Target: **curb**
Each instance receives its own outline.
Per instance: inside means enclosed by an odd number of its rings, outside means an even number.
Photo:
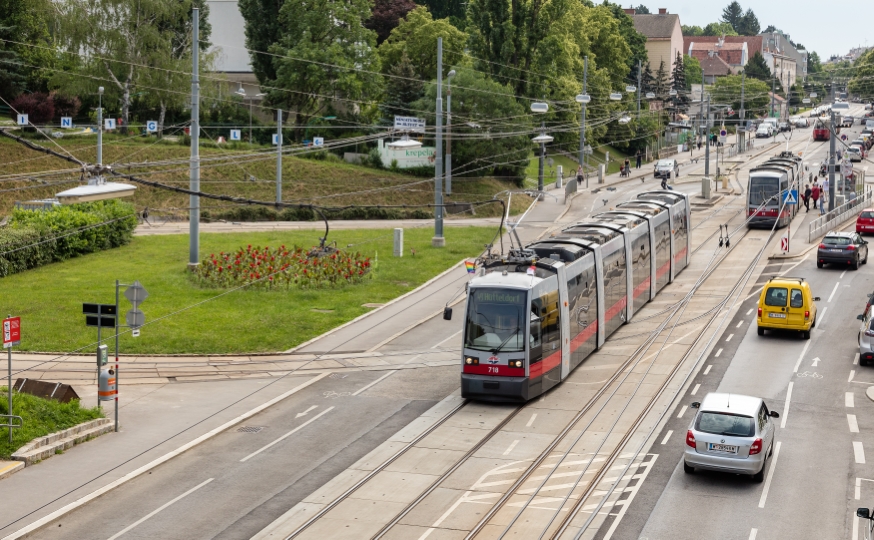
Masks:
[[[15,461],[11,462],[1,462],[8,464],[0,468],[0,480],[4,479],[21,470],[25,468],[25,463],[21,461]]]
[[[866,395],[870,400],[874,401],[874,386],[869,386],[867,390],[866,391]]]
[[[23,463],[24,466],[30,466],[50,458],[56,454],[113,430],[112,420],[108,418],[100,418],[77,425],[62,431],[57,432],[35,439],[12,454],[12,459]]]
[[[817,248],[820,242],[817,241],[803,251],[797,254],[791,255],[772,255],[768,257],[768,260],[789,260],[794,259],[805,256],[810,253],[813,249]],[[845,223],[835,228],[838,230],[844,230],[854,223]],[[818,238],[824,238],[825,234]],[[847,220],[850,222],[853,220]]]

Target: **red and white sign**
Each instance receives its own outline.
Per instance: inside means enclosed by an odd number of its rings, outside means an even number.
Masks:
[[[790,251],[789,250],[789,240],[788,236],[784,236],[782,237],[781,238],[781,251],[786,252]]]
[[[20,344],[21,331],[20,324],[20,317],[12,317],[3,320],[3,348],[9,348]]]

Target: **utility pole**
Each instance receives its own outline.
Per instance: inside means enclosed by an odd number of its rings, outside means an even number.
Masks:
[[[282,109],[277,109],[277,151],[276,174],[276,202],[278,203],[282,202],[282,145],[283,141],[282,130]]]
[[[194,192],[200,192],[199,128],[199,9],[195,7],[192,11],[192,83],[190,139],[191,143],[190,172],[190,190]],[[199,222],[200,218],[199,195],[191,194],[190,199],[190,232],[189,269],[195,269],[199,263]]]
[[[435,129],[436,133],[435,158],[435,233],[432,239],[432,246],[437,247],[441,247],[445,246],[445,239],[443,233],[443,189],[442,180],[443,172],[442,139],[442,64],[443,46],[442,37],[437,37],[437,81],[436,116]]]
[[[450,196],[452,187],[451,184],[451,171],[452,167],[451,162],[451,81],[453,76],[455,76],[455,70],[451,70],[447,75],[447,119],[446,128],[447,132],[446,151],[445,176],[446,180],[445,185],[446,194]]]
[[[772,87],[771,98],[770,113],[770,117],[774,117],[775,95],[775,84],[776,80],[775,76],[772,75]]]
[[[708,94],[706,98],[706,111],[704,123],[706,129],[705,130],[705,177],[709,178],[710,174],[710,135],[709,131],[710,111],[710,95]]]
[[[637,119],[640,120],[641,100],[641,86],[642,82],[641,71],[641,62],[642,61],[638,60],[638,69],[637,92]]]
[[[100,169],[102,175],[102,167],[103,123],[102,96],[104,92],[104,87],[98,87],[99,103],[97,114],[98,133],[97,152],[97,163]]]
[[[836,154],[836,134],[835,115],[834,111],[830,111],[831,123],[830,130],[829,153],[829,176],[828,211],[831,212],[834,208],[835,186],[835,169],[837,165]]]
[[[538,185],[539,199],[544,190],[544,170],[545,148],[545,142],[540,141],[540,153],[539,166],[538,181]],[[545,122],[542,122],[541,132],[545,134]]]
[[[585,141],[586,107],[586,103],[581,103],[582,106],[581,111],[580,136],[579,158],[579,162],[583,169],[584,174],[586,175],[587,185],[588,189],[588,175],[585,170],[586,166]],[[588,56],[584,56],[584,78],[583,82],[582,95],[585,96],[587,91],[587,80],[588,60]]]

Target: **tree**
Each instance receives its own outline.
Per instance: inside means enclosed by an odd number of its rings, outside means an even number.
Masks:
[[[444,77],[448,71],[448,66],[459,63],[462,59],[467,38],[465,34],[449,23],[447,19],[434,20],[426,7],[418,7],[406,15],[392,31],[389,37],[379,48],[379,55],[382,61],[383,70],[386,70],[400,62],[402,56],[406,54],[413,66],[417,77],[428,80],[436,78],[437,66],[437,37],[443,37],[443,53]]]
[[[770,82],[772,78],[772,73],[765,60],[759,51],[756,51],[750,59],[744,68],[747,78],[752,78],[764,81]]]
[[[347,0],[341,3],[330,0],[305,1],[299,0],[287,0],[280,9],[279,19],[282,38],[268,49],[274,55],[275,81],[268,81],[268,85],[279,87],[268,92],[268,104],[292,111],[295,115],[296,135],[302,138],[307,116],[318,116],[336,100],[354,102],[373,100],[383,92],[379,58],[375,47],[376,33],[363,27],[363,22],[371,17],[370,0]]]
[[[512,86],[499,84],[480,72],[458,67],[453,87],[453,117],[466,118],[466,122],[453,123],[453,171],[457,176],[489,175],[511,177],[521,182],[533,146],[528,134],[519,134],[531,128],[527,107],[519,103],[514,97]],[[429,84],[427,88],[425,97],[413,104],[414,108],[430,111],[431,116],[427,118],[428,125],[433,125],[436,96],[436,84]],[[513,125],[495,121],[502,118],[517,118]]]
[[[3,50],[7,51],[6,59],[11,58],[7,53],[13,53],[22,64],[14,69],[17,74],[25,79],[25,84],[19,88],[29,87],[33,91],[45,91],[51,72],[40,68],[53,68],[58,62],[49,26],[50,20],[56,8],[52,0],[0,0],[0,28],[9,28],[4,36],[20,43],[8,43],[3,46]]]
[[[655,79],[652,72],[651,65],[649,61],[644,65],[641,80],[641,92],[645,94],[648,93],[655,93],[656,91]]]
[[[664,60],[662,60],[657,71],[654,75],[653,85],[655,94],[658,99],[665,100],[668,98],[671,85],[671,81],[669,80],[667,71]]]
[[[467,4],[466,0],[421,0],[419,3],[428,7],[435,19],[448,19],[450,23],[461,30],[465,29],[467,16],[466,9]]]
[[[418,79],[418,75],[407,54],[403,51],[400,60],[396,63],[391,65],[388,71],[389,76],[386,80],[385,98],[380,103],[379,108],[383,116],[382,121],[384,125],[393,125],[393,116],[398,115],[404,116],[409,115],[412,103],[422,98],[424,94],[424,82]]]
[[[735,29],[740,35],[747,36],[755,36],[759,34],[760,30],[760,25],[758,20],[754,13],[751,9],[748,9],[741,19],[741,21]]]
[[[703,84],[703,70],[701,66],[700,61],[696,58],[688,55],[684,55],[685,78],[686,80],[687,90],[690,90],[692,85],[699,84]]]
[[[874,50],[870,50],[858,58],[854,65],[853,77],[849,80],[849,92],[864,99],[869,100],[874,98]]]
[[[728,24],[737,31],[743,17],[743,10],[739,2],[733,1],[724,8],[722,15],[721,21]]]
[[[277,78],[276,72],[272,56],[265,54],[272,45],[280,41],[282,34],[282,26],[278,15],[286,0],[238,0],[238,7],[244,19],[245,46],[250,50],[250,64],[257,79],[262,85]]]
[[[647,62],[648,58],[646,47],[646,37],[635,29],[633,19],[617,4],[609,4],[613,16],[619,24],[619,32],[622,37],[631,50],[631,55],[628,59],[627,64],[635,79],[637,75],[637,67],[639,62],[642,64]]]
[[[822,72],[823,68],[819,55],[816,51],[809,52],[807,63],[807,73],[810,74]]]
[[[389,36],[392,30],[398,26],[400,20],[404,18],[409,12],[416,8],[416,4],[411,0],[376,0],[374,6],[371,18],[365,22],[365,27],[375,31],[377,35],[377,45],[382,44]]]
[[[704,36],[704,30],[699,26],[693,25],[689,26],[685,25],[681,25],[682,33],[685,36]]]
[[[703,30],[703,36],[737,36],[738,34],[729,23],[721,22],[708,24]]]
[[[677,93],[672,98],[673,105],[676,111],[681,112],[688,110],[688,106],[691,101],[687,92],[687,86],[686,73],[684,61],[684,56],[678,51],[676,57],[672,74],[672,79],[671,88]]]
[[[774,25],[770,25],[762,32],[765,33],[772,33],[779,32],[779,31]]]
[[[651,13],[647,6],[646,6],[642,4],[634,8],[636,14],[649,14]]]
[[[712,101],[722,103],[730,103],[736,115],[740,113],[742,84],[743,84],[744,102],[744,108],[746,112],[746,118],[762,115],[767,112],[770,102],[770,85],[756,79],[751,79],[748,75],[744,82],[741,75],[731,75],[717,78],[712,93]]]
[[[23,89],[25,85],[25,79],[19,61],[18,55],[1,39],[10,36],[12,28],[0,26],[0,96],[4,96],[6,100],[15,98]]]
[[[48,95],[43,93],[20,94],[11,104],[13,110],[23,114],[27,114],[29,123],[36,125],[48,124],[53,118],[55,114],[54,103],[53,99]],[[11,112],[14,118],[15,113]]]

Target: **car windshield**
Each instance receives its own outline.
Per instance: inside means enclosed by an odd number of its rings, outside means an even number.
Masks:
[[[487,351],[520,352],[524,350],[525,322],[523,316],[527,311],[527,293],[523,291],[492,288],[474,288],[470,294],[465,332],[465,347],[473,349]]]
[[[784,287],[769,287],[765,296],[765,305],[775,307],[785,307],[787,304],[788,289]]]
[[[832,109],[849,109],[850,107],[848,103],[842,102],[838,102],[840,103],[835,103],[832,105]]]
[[[874,218],[874,212],[870,211],[863,211],[860,215],[861,218],[865,218],[869,219]]]
[[[696,429],[699,431],[721,435],[745,437],[752,437],[755,433],[755,425],[752,417],[723,413],[711,412],[703,411],[698,418]]]
[[[673,163],[669,160],[660,160],[657,165],[660,168],[668,168],[672,167]]]
[[[823,241],[824,244],[840,246],[845,246],[851,243],[850,239],[846,237],[830,237],[826,236]]]

